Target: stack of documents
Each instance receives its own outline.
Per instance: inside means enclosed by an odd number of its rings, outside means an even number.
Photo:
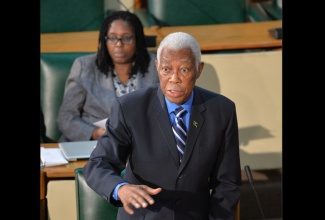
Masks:
[[[68,162],[64,156],[60,148],[45,148],[41,146],[40,148],[41,158],[41,168],[44,167],[48,167],[62,165],[67,164]]]
[[[94,123],[93,124],[99,127],[106,129],[106,125],[105,127],[106,123],[106,122],[108,118],[105,118],[105,119],[98,121]]]

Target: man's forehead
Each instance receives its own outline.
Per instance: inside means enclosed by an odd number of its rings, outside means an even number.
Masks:
[[[192,54],[192,51],[190,47],[180,48],[173,48],[166,46],[162,48],[161,53],[161,54],[168,53],[183,53]]]
[[[161,52],[160,57],[162,62],[168,62],[175,61],[175,58],[177,61],[184,62],[190,62],[193,60],[194,56],[191,49],[189,48],[174,49],[172,48],[164,47]]]
[[[191,59],[189,58],[182,58],[176,59],[176,60],[167,56],[167,57],[162,56],[161,58],[161,62],[166,63],[173,62],[171,61],[176,61],[184,63],[188,62],[186,63],[191,63]]]

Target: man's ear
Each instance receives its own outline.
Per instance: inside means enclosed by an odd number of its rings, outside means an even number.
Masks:
[[[158,70],[158,60],[156,58],[155,62],[157,72]]]
[[[196,76],[196,78],[197,80],[200,76],[202,72],[204,66],[204,62],[200,62],[199,65],[198,72]]]

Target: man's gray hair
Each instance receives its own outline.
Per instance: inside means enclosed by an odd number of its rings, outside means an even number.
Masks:
[[[175,50],[186,48],[190,48],[192,51],[195,58],[196,66],[196,67],[198,71],[199,64],[201,61],[201,50],[199,45],[195,38],[191,35],[187,33],[183,32],[175,32],[166,36],[161,42],[157,50],[157,54],[158,66],[160,63],[160,57],[162,49],[165,47]]]

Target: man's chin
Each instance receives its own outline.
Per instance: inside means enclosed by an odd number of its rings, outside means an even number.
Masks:
[[[181,105],[183,103],[183,99],[182,96],[169,95],[165,95],[165,96],[168,100],[169,101],[176,104]]]

